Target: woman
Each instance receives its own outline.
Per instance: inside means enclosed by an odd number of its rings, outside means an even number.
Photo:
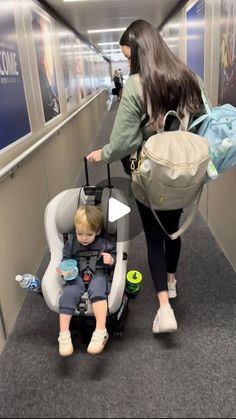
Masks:
[[[137,20],[130,24],[121,37],[120,43],[123,54],[127,57],[130,65],[130,76],[124,87],[122,98],[110,138],[110,142],[101,149],[91,152],[86,158],[91,162],[103,161],[109,163],[121,159],[127,172],[127,164],[130,154],[138,150],[142,142],[155,132],[162,128],[164,115],[170,110],[176,110],[182,119],[187,111],[193,117],[198,116],[202,108],[201,91],[196,76],[173,54],[164,41],[157,29],[144,20]],[[173,332],[177,330],[177,324],[173,310],[169,302],[169,298],[176,297],[176,280],[175,275],[179,258],[181,246],[180,238],[172,241],[163,231],[149,208],[136,201],[141,216],[147,244],[149,265],[159,304],[159,308],[153,322],[153,333]],[[182,209],[168,211],[156,211],[160,219],[169,234],[177,231]],[[141,82],[141,92],[138,91],[137,76]]]
[[[114,71],[113,80],[116,90],[117,98],[120,98],[121,97],[121,93],[122,85],[120,80],[120,76],[119,75],[118,70],[116,70]]]

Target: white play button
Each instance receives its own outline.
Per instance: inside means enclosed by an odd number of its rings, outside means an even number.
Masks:
[[[131,210],[131,208],[114,198],[110,198],[109,201],[108,219],[109,219],[110,222],[113,222],[129,213]]]

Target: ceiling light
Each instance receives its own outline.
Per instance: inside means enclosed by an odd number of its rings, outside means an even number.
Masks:
[[[115,58],[113,57],[121,59],[125,61],[127,61],[127,60],[123,55],[119,54],[104,54],[106,57],[111,58]]]
[[[118,32],[123,31],[127,28],[122,27],[124,28],[119,28],[103,29],[87,30],[87,33],[97,33],[112,32]]]
[[[113,45],[119,45],[119,44],[118,40],[117,42],[107,42],[99,43],[96,45],[100,46]]]
[[[121,50],[119,49],[106,49],[101,51],[104,53],[107,52],[113,53],[114,52],[121,52]]]

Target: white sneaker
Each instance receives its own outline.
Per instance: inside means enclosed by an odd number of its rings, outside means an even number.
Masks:
[[[177,282],[175,278],[174,279],[173,281],[169,281],[167,282],[168,288],[168,293],[169,299],[174,298],[178,297],[177,296],[176,285]]]
[[[65,331],[67,332],[62,332],[60,333],[58,338],[59,346],[59,354],[63,357],[69,356],[73,354],[74,349],[72,344],[70,331]]]
[[[175,316],[173,310],[169,304],[165,304],[158,309],[157,313],[153,322],[153,329],[152,329],[154,334],[159,333],[164,333],[173,332],[177,331],[177,324]]]
[[[109,336],[106,330],[105,331],[104,333],[95,330],[92,335],[91,341],[90,342],[87,348],[87,353],[94,355],[98,354],[102,352],[104,348]]]

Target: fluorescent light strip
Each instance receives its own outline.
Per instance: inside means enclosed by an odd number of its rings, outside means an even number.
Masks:
[[[106,55],[107,58],[115,58],[124,59],[125,61],[125,57],[124,56],[114,55],[109,55],[111,56]]]
[[[127,28],[124,27],[122,28],[118,28],[102,29],[92,30],[88,30],[87,33],[97,33],[112,32],[118,32],[123,31]]]
[[[96,45],[100,46],[115,45],[119,45],[119,44],[118,40],[117,42],[109,42],[99,43]]]
[[[103,52],[101,53],[110,52],[111,53],[116,52],[120,52],[121,54],[121,50],[119,49],[106,49],[101,51]]]

